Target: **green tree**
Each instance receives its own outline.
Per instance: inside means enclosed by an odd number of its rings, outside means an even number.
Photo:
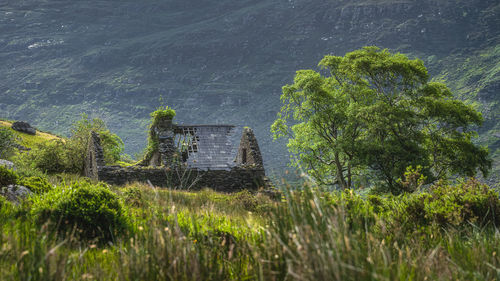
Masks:
[[[120,160],[120,155],[123,151],[124,144],[120,137],[113,133],[111,133],[102,119],[96,118],[90,119],[87,114],[82,114],[82,118],[74,123],[71,129],[71,135],[67,143],[68,151],[67,156],[69,160],[69,165],[75,168],[71,170],[82,171],[83,169],[86,150],[87,150],[90,133],[92,131],[99,133],[101,140],[101,144],[103,148],[104,159],[107,164],[112,164]]]
[[[288,148],[296,156],[292,164],[306,167],[310,175],[323,184],[337,185],[343,189],[352,187],[367,175],[384,182],[391,192],[397,193],[401,191],[401,177],[409,166],[422,167],[422,173],[429,182],[455,174],[474,177],[478,168],[485,176],[491,167],[487,149],[474,144],[471,140],[477,135],[473,128],[482,124],[482,116],[473,107],[453,98],[451,91],[442,83],[430,82],[428,73],[422,61],[417,59],[412,60],[401,54],[394,54],[376,47],[366,47],[346,54],[342,57],[327,55],[318,63],[325,75],[313,70],[297,70],[293,85],[284,85],[281,100],[284,104],[271,128],[275,138],[284,137],[289,138]]]
[[[71,136],[67,139],[60,139],[48,141],[38,144],[28,153],[23,154],[18,158],[18,162],[28,167],[32,167],[47,173],[56,173],[60,172],[77,173],[83,172],[84,165],[90,132],[94,131],[100,134],[104,155],[104,159],[107,164],[112,164],[118,161],[123,150],[123,142],[117,135],[110,132],[107,128],[103,120],[98,118],[90,119],[86,114],[82,114],[82,118],[73,124],[71,130]]]

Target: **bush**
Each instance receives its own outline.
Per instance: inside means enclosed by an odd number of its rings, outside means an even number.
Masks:
[[[18,177],[16,173],[12,170],[0,165],[0,187],[7,186],[12,184],[16,184],[18,180]]]
[[[9,203],[8,202],[3,196],[0,196],[0,209],[1,211],[4,207],[5,206]]]
[[[443,228],[451,226],[462,227],[472,224],[483,227],[487,225],[500,226],[500,201],[498,193],[486,185],[476,180],[472,179],[455,185],[454,186],[444,182],[440,182],[430,188],[429,192],[419,194],[407,195],[396,197],[401,207],[394,216],[395,221],[407,229],[415,229],[415,226],[422,227],[433,225]]]
[[[68,164],[66,154],[66,144],[61,140],[53,140],[37,144],[32,150],[28,152],[19,157],[19,161],[22,162],[20,166],[31,166],[31,168],[40,170],[46,173],[56,173],[65,171],[70,172],[74,172]]]
[[[156,108],[158,109],[150,114],[150,115],[152,118],[152,124],[155,125],[156,125],[159,120],[168,119],[173,119],[176,115],[176,111],[168,106],[164,106],[166,107],[162,107]]]
[[[129,228],[122,204],[118,198],[118,196],[102,185],[92,185],[86,182],[78,182],[69,187],[61,187],[50,191],[42,196],[33,198],[32,214],[40,225],[48,221],[50,226],[60,235],[67,235],[73,231],[80,240],[97,240],[101,242],[112,241],[114,237],[124,234]]]
[[[82,173],[88,145],[88,141],[91,131],[97,131],[101,138],[101,144],[103,148],[104,158],[106,164],[112,164],[120,159],[120,155],[123,150],[123,141],[116,135],[111,133],[106,127],[103,121],[97,118],[90,120],[87,115],[82,115],[82,119],[74,123],[72,129],[72,135],[69,139],[63,140],[59,139],[37,144],[29,153],[25,153],[17,159],[21,162],[21,166],[30,167],[41,171],[45,173],[59,173],[63,172],[70,173]]]
[[[51,190],[52,189],[52,185],[44,178],[36,176],[31,177],[23,178],[17,182],[19,184],[28,188],[34,193],[38,194],[42,194]]]
[[[480,226],[491,224],[496,226],[500,226],[500,203],[499,194],[488,186],[474,179],[454,185],[450,185],[445,183],[439,183],[433,186],[430,191],[432,198],[426,208],[427,217],[442,225],[446,224],[459,225],[463,225],[469,223],[473,223]]]
[[[136,207],[140,207],[143,206],[144,200],[143,198],[141,189],[137,187],[132,187],[128,188],[124,188],[122,192],[122,196],[126,204]]]
[[[381,198],[376,196],[372,195],[368,201],[364,199],[358,194],[355,193],[352,189],[348,189],[343,191],[340,195],[340,199],[341,207],[346,213],[346,219],[347,225],[353,229],[359,228],[362,229],[367,226],[371,226],[375,224],[376,218],[374,210],[374,206],[371,202],[376,202],[378,209],[382,203]]]
[[[13,153],[15,146],[16,142],[15,141],[15,135],[7,128],[2,128],[4,127],[0,128],[0,159],[5,159],[9,157]]]
[[[12,218],[13,209],[13,205],[7,199],[0,195],[0,224],[4,223],[10,218]],[[0,229],[1,231],[1,227],[0,225]]]

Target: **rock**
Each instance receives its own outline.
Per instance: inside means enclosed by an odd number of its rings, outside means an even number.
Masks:
[[[19,144],[14,144],[13,146],[19,150],[22,151],[29,151],[32,149]]]
[[[15,169],[15,166],[13,162],[6,160],[0,159],[0,166],[3,166],[9,169]]]
[[[9,185],[6,187],[1,187],[0,190],[0,195],[4,196],[7,200],[13,203],[18,204],[23,200],[27,198],[28,196],[32,194],[32,192],[26,187],[19,185]]]
[[[12,129],[20,132],[32,135],[35,135],[36,133],[36,129],[32,127],[29,123],[22,121],[17,121],[19,122],[14,122],[12,125]]]

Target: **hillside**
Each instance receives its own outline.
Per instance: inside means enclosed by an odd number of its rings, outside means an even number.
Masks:
[[[269,168],[282,168],[288,160],[283,143],[273,143],[268,130],[280,105],[279,97],[282,85],[291,83],[295,70],[314,67],[322,56],[329,53],[339,55],[366,45],[376,45],[422,58],[434,77],[447,82],[460,97],[478,103],[487,120],[481,131],[481,143],[489,145],[496,158],[500,159],[500,125],[498,92],[500,88],[500,2],[493,0],[450,1],[446,0],[243,0],[239,1],[221,0],[103,0],[81,1],[57,0],[4,0],[0,5],[0,117],[28,121],[41,129],[67,134],[71,123],[78,119],[82,111],[101,118],[124,140],[127,153],[138,152],[145,146],[148,113],[161,104],[167,104],[177,109],[178,123],[230,123],[253,127],[261,144],[264,159]],[[498,160],[495,169],[499,170]]]
[[[36,131],[36,135],[31,135],[24,133],[19,132],[14,130],[9,127],[13,126],[11,121],[0,120],[0,127],[3,127],[10,128],[9,130],[13,133],[18,141],[18,144],[28,148],[32,148],[37,144],[56,139],[62,139],[58,136],[54,135],[50,133],[44,132],[38,130]]]

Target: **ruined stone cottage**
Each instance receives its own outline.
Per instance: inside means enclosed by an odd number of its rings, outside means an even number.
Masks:
[[[103,158],[103,153],[98,133],[93,132],[90,137],[85,166],[85,175],[90,178],[120,185],[135,181],[148,182],[156,186],[184,189],[198,189],[207,187],[220,191],[235,191],[243,189],[257,189],[267,184],[262,158],[257,141],[252,129],[246,127],[242,129],[239,146],[235,146],[233,141],[236,137],[237,127],[230,125],[178,125],[173,123],[171,118],[161,118],[151,125],[149,137],[148,151],[144,159],[134,166],[125,167],[119,166],[105,166]]]

